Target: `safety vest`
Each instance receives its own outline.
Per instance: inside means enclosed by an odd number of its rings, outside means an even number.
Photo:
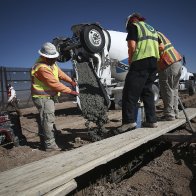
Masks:
[[[181,55],[177,52],[171,43],[162,33],[158,32],[158,35],[162,42],[164,46],[164,49],[160,56],[160,58],[158,62],[159,68],[158,66],[159,70],[163,70],[165,69],[174,63],[180,61],[182,59]]]
[[[159,59],[159,48],[158,39],[158,35],[155,29],[146,23],[142,21],[138,22],[136,22],[132,24],[136,25],[138,32],[138,40],[135,51],[132,58],[132,62],[142,59],[150,57],[154,57],[158,59]]]
[[[59,93],[53,90],[48,86],[47,86],[41,81],[37,78],[36,79],[35,74],[39,69],[40,67],[44,67],[49,70],[49,71],[53,73],[54,77],[59,81],[58,74],[58,67],[55,63],[52,67],[53,67],[53,69],[49,66],[45,64],[41,63],[36,63],[38,64],[35,64],[31,71],[32,83],[31,91],[32,97],[46,97],[60,95]]]

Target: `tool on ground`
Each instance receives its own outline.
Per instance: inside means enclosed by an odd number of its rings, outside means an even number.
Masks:
[[[193,133],[196,133],[196,132],[191,123],[187,115],[184,107],[180,98],[179,96],[178,99],[178,100],[181,107],[186,118],[186,120],[190,128]]]

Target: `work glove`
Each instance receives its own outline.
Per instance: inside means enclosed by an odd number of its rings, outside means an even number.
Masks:
[[[80,94],[77,92],[72,90],[70,93],[71,95],[78,96]]]
[[[73,80],[70,84],[74,87],[78,84],[74,81]]]

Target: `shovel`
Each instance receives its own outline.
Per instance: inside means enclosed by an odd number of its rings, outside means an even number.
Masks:
[[[178,100],[181,107],[186,118],[187,123],[188,123],[190,128],[193,133],[196,133],[196,132],[191,123],[189,118],[188,117],[184,107],[180,98],[178,96]]]

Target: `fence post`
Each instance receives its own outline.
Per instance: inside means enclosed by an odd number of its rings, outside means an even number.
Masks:
[[[1,79],[1,100],[2,100],[1,104],[1,108],[3,108],[4,104],[4,84],[3,86],[4,82],[3,73],[3,68],[1,65],[0,70],[1,77],[0,75]]]
[[[3,92],[6,92],[6,98],[8,98],[7,95],[7,87],[8,83],[7,78],[7,71],[6,67],[3,67],[4,79],[5,84],[4,82],[5,86],[4,84],[5,88],[5,91]],[[5,97],[4,98],[4,107],[5,105]],[[3,94],[5,95],[5,93]]]

